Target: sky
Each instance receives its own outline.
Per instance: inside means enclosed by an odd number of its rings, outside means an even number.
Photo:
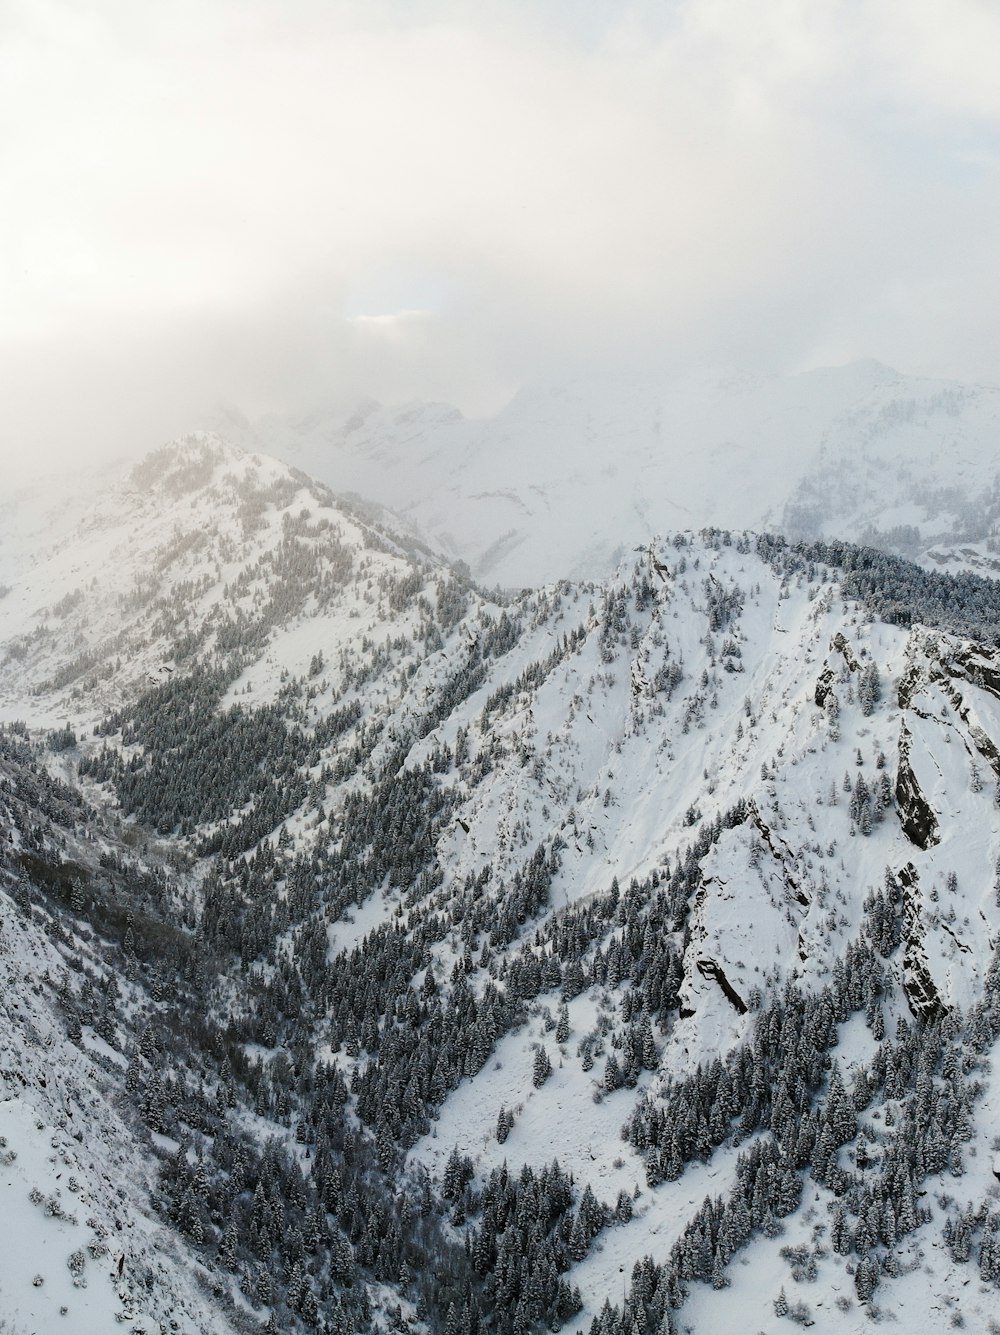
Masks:
[[[386,400],[445,399],[472,415],[492,413],[523,383],[624,364],[677,375],[693,364],[781,374],[871,356],[909,372],[996,383],[1000,353],[1000,5],[968,0],[533,0],[0,0],[0,479],[28,461],[59,465],[122,449],[146,448],[190,426],[218,401],[257,413],[300,411],[364,394]]]

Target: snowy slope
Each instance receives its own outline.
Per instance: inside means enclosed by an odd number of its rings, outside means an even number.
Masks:
[[[198,1268],[148,1209],[149,1157],[115,1109],[114,1086],[90,1052],[102,1056],[101,1040],[87,1031],[81,1050],[69,1043],[47,1000],[54,979],[65,973],[65,960],[37,929],[20,921],[7,900],[3,905],[4,952],[0,962],[4,1067],[0,1075],[0,1169],[4,1190],[5,1247],[0,1277],[0,1310],[18,1331],[59,1329],[60,1324],[82,1335],[101,1335],[125,1320],[127,1329],[153,1335],[161,1330],[161,1321],[178,1321],[183,1328],[213,1335],[233,1330],[219,1306],[200,1290]]]
[[[85,727],[144,687],[167,678],[175,671],[171,655],[190,636],[209,639],[217,624],[259,615],[266,600],[268,571],[254,570],[256,560],[270,561],[295,525],[307,526],[313,509],[331,565],[365,551],[371,529],[362,510],[337,505],[329,492],[271,458],[244,454],[214,436],[197,435],[153,455],[135,471],[107,479],[85,497],[25,496],[5,534],[5,595],[0,601],[0,633],[9,663],[17,665],[0,686],[0,716],[50,725],[81,714]],[[298,586],[288,571],[281,590],[289,599],[287,622],[301,627],[301,636],[287,635],[284,659],[267,658],[273,678],[282,670],[304,670],[327,634],[342,640],[384,630],[371,616],[358,625],[364,592],[329,568],[326,598],[350,604],[337,612],[335,633],[317,612],[315,591]],[[365,561],[409,573],[409,557],[386,536],[377,540],[398,553],[397,558],[366,555]],[[244,584],[229,588],[242,573]]]
[[[875,1307],[897,1312],[914,1331],[937,1331],[956,1313],[983,1330],[993,1308],[987,1243],[998,1198],[992,1167],[998,1091],[989,1063],[997,989],[1000,738],[1000,654],[943,622],[915,570],[911,606],[887,625],[851,592],[845,570],[745,533],[691,532],[645,547],[599,583],[557,584],[498,603],[284,465],[200,435],[167,450],[103,496],[45,551],[14,553],[0,615],[2,715],[54,733],[48,766],[85,791],[152,857],[177,859],[220,973],[213,995],[278,1081],[289,1050],[337,1060],[350,1087],[350,1115],[403,1183],[445,1183],[453,1150],[470,1157],[471,1195],[451,1212],[455,1237],[475,1224],[475,1193],[502,1164],[541,1172],[554,1158],[610,1210],[567,1272],[583,1304],[567,1329],[616,1328],[602,1305],[634,1294],[632,1266],[645,1255],[664,1268],[706,1196],[732,1197],[751,1146],[781,1143],[802,1198],[720,1264],[718,1288],[695,1277],[674,1320],[697,1331],[782,1328],[773,1303],[806,1301],[821,1329],[864,1330]],[[814,1138],[841,1081],[860,1122],[828,1154],[763,1121],[701,1129],[698,1154],[643,1140],[635,1125],[677,1112],[702,1073],[767,1045],[759,1026],[827,990],[832,1011],[798,1132]],[[916,1081],[894,1088],[883,1067],[903,1062],[914,1033],[925,1044],[923,1077],[950,1137],[944,1168],[932,1156],[908,1169],[921,1214],[895,1185],[893,1239],[832,1247],[837,1208],[869,1209],[867,1193],[912,1111]],[[288,726],[290,771],[239,793],[239,808],[215,812],[198,774],[217,754],[232,760],[225,728],[272,728],[275,710]],[[398,1057],[415,1025],[443,1035],[448,999],[467,997],[479,1047],[456,1064],[444,1041],[425,1083]],[[158,730],[173,717],[199,667],[219,675],[202,754]],[[246,1122],[291,1140],[297,1117],[294,1091]],[[159,783],[184,776],[176,814],[136,778],[146,765]],[[269,986],[297,984],[305,1000],[272,1016]],[[245,915],[242,938],[207,912],[223,892],[227,915]],[[975,1215],[965,1260],[952,1232],[966,1206]],[[405,949],[413,963],[396,993],[392,967]],[[497,1137],[500,1109],[513,1113],[507,1135]]]
[[[0,820],[4,833],[0,872],[0,1176],[3,1187],[4,1248],[0,1269],[0,1315],[10,1332],[60,1329],[100,1335],[126,1322],[125,1329],[152,1335],[166,1329],[225,1335],[235,1329],[210,1290],[205,1271],[149,1207],[155,1159],[120,1101],[120,1082],[125,1063],[116,1037],[112,1048],[97,1031],[95,1015],[84,1012],[75,1042],[67,1036],[67,1004],[87,967],[98,983],[113,974],[106,961],[89,953],[92,932],[62,924],[49,896],[37,896],[31,877],[60,868],[80,875],[95,852],[115,847],[111,826],[80,803],[70,790],[39,779],[19,734],[7,734],[0,749]],[[120,1022],[127,1028],[140,1001],[135,988],[123,980]],[[113,1021],[109,1038],[122,1031]]]

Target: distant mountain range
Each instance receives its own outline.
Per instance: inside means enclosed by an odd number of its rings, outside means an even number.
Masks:
[[[385,407],[367,399],[298,417],[249,421],[234,410],[220,413],[210,425],[238,445],[282,457],[341,492],[352,491],[397,511],[440,553],[465,562],[478,581],[505,586],[532,586],[562,578],[593,578],[606,574],[625,553],[660,532],[715,526],[784,532],[790,536],[834,536],[875,543],[920,560],[954,559],[990,567],[986,544],[1000,515],[1000,389],[903,375],[871,360],[783,377],[690,376],[680,379],[601,377],[526,388],[493,417],[471,421],[446,404]]]

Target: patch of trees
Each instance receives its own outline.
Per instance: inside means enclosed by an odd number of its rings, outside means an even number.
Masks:
[[[893,554],[836,540],[792,543],[775,535],[761,535],[757,540],[757,553],[775,569],[787,573],[799,573],[813,563],[822,563],[842,572],[841,584],[845,594],[860,601],[877,618],[889,624],[908,626],[917,623],[939,628],[992,645],[1000,644],[1000,585],[994,580],[969,573],[953,574],[927,570]]]
[[[232,672],[197,666],[188,676],[176,676],[144,693],[130,709],[108,717],[101,729],[106,735],[121,728],[122,746],[143,748],[128,760],[110,747],[80,761],[80,773],[102,782],[112,781],[123,810],[163,833],[190,834],[208,825],[228,822],[233,812],[242,813],[234,824],[224,826],[203,842],[203,852],[221,850],[231,857],[253,846],[305,802],[309,784],[302,771],[319,760],[319,745],[327,745],[359,719],[358,706],[333,710],[323,721],[319,737],[287,722],[279,705],[266,705],[250,710],[237,703],[223,711],[218,708]]]
[[[444,1197],[452,1202],[452,1217],[458,1223],[476,1219],[469,1233],[469,1248],[474,1268],[483,1279],[483,1295],[498,1335],[514,1335],[542,1322],[548,1330],[555,1330],[583,1307],[578,1290],[563,1277],[573,1262],[584,1258],[593,1239],[610,1219],[610,1211],[598,1202],[588,1186],[574,1208],[573,1180],[554,1162],[537,1173],[525,1165],[515,1177],[505,1164],[492,1172],[481,1191],[474,1190],[464,1178],[462,1159],[454,1152],[443,1182]]]

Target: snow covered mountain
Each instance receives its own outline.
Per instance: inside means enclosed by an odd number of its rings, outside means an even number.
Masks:
[[[967,572],[953,577],[855,547],[708,529],[643,544],[608,578],[491,595],[373,515],[283,464],[200,434],[161,450],[85,505],[47,548],[8,539],[0,617],[0,812],[5,994],[2,1085],[13,1196],[34,1263],[0,1270],[0,1308],[30,1329],[66,1305],[86,1331],[126,1301],[133,1320],[200,1329],[519,1331],[781,1330],[786,1319],[854,1333],[883,1311],[920,1332],[992,1321],[1000,1259],[994,1042],[1000,1031],[1000,829],[1000,587]],[[60,1154],[88,1196],[90,1234],[44,1205],[62,1187]]]
[[[492,418],[471,421],[444,404],[414,404],[389,409],[367,399],[288,421],[270,418],[252,424],[235,412],[220,414],[215,428],[234,443],[280,456],[341,491],[354,491],[402,513],[438,551],[468,564],[477,580],[509,586],[534,585],[558,579],[605,577],[631,548],[658,532],[712,525],[866,541],[916,558],[943,541],[935,559],[963,559],[954,546],[972,547],[963,560],[992,568],[985,540],[992,535],[1000,503],[997,465],[1000,389],[905,376],[873,361],[783,377],[605,377],[529,387]]]
[[[370,399],[332,405],[304,416],[249,420],[233,407],[213,415],[212,430],[240,448],[280,457],[332,487],[393,511],[392,526],[404,528],[452,561],[464,561],[481,583],[530,587],[559,578],[600,578],[653,533],[713,524],[804,537],[841,537],[878,546],[930,565],[998,573],[995,526],[1000,499],[996,463],[1000,389],[903,375],[872,360],[785,377],[689,376],[683,379],[621,376],[530,386],[491,419],[469,420],[448,404],[381,405]],[[17,522],[18,509],[5,500],[3,529]],[[62,487],[69,507],[79,499],[79,482]],[[0,576],[9,534],[0,531]]]

